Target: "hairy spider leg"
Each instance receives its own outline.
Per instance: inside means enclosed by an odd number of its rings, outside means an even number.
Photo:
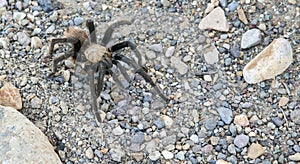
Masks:
[[[98,75],[96,88],[96,96],[99,96],[102,91],[103,87],[103,84],[105,72],[105,68],[103,62],[99,62],[95,64],[93,68]]]
[[[86,22],[86,27],[87,25],[90,34],[90,38],[92,43],[97,43],[96,34],[94,23],[92,20],[88,19]]]
[[[96,117],[97,121],[100,123],[101,123],[101,119],[100,114],[97,107],[97,102],[96,89],[94,81],[94,70],[90,68],[88,70],[87,68],[88,78],[90,89],[91,96],[92,100],[92,104],[91,102],[93,112]]]
[[[123,20],[119,20],[121,21],[118,21],[110,25],[105,32],[104,36],[101,43],[104,46],[106,46],[110,40],[115,28],[116,28],[123,25],[128,25],[132,24],[133,21]]]
[[[64,54],[61,55],[53,59],[52,72],[49,76],[52,76],[57,70],[57,66],[59,62],[64,60],[72,56],[76,57],[76,50],[79,49],[80,45],[80,43],[79,39],[75,38],[70,38],[66,37],[64,38],[53,38],[51,41],[49,49],[49,54],[43,59],[45,60],[49,58],[53,55],[53,49],[55,44],[60,43],[71,43],[73,46],[73,48],[69,51]]]
[[[119,43],[118,43],[112,46],[110,49],[111,52],[114,52],[124,48],[128,47],[135,53],[138,58],[138,63],[141,68],[142,64],[142,59],[141,54],[138,50],[136,45],[133,42],[129,41],[124,41]]]
[[[161,91],[153,81],[149,75],[148,75],[143,67],[140,68],[134,61],[127,57],[123,55],[119,54],[118,54],[114,56],[114,59],[117,60],[122,61],[128,64],[129,65],[131,65],[135,70],[136,68],[136,73],[140,74],[146,81],[147,82],[151,84],[151,85],[159,95],[164,101],[168,101],[168,99]]]

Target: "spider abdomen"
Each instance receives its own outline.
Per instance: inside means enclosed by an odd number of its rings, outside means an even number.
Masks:
[[[84,54],[87,60],[91,62],[92,63],[96,63],[102,61],[105,56],[110,56],[110,54],[107,50],[106,47],[103,46],[98,44],[90,44],[84,52]]]

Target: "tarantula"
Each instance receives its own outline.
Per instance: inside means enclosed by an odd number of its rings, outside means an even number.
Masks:
[[[123,41],[115,44],[109,47],[106,46],[110,40],[115,28],[116,28],[122,25],[130,25],[134,21],[121,20],[111,24],[105,32],[104,36],[100,44],[97,44],[96,37],[94,22],[91,20],[87,20],[86,25],[89,31],[89,35],[82,29],[78,27],[72,26],[68,27],[64,33],[64,37],[58,38],[52,38],[49,49],[49,54],[45,58],[46,60],[53,55],[53,49],[55,44],[60,43],[72,43],[72,49],[65,53],[53,59],[52,72],[49,76],[51,76],[57,71],[57,67],[58,63],[72,56],[83,65],[83,70],[87,71],[91,97],[91,103],[93,112],[98,122],[101,122],[100,114],[97,108],[97,98],[100,94],[102,92],[104,76],[106,74],[110,74],[113,78],[116,83],[120,83],[117,76],[112,72],[111,68],[116,65],[126,80],[130,81],[129,75],[127,73],[124,67],[120,63],[120,61],[125,63],[130,66],[134,68],[135,72],[141,75],[155,90],[164,101],[167,101],[168,99],[160,90],[153,81],[147,73],[145,68],[140,66],[141,64],[141,55],[136,46],[133,42],[129,41]],[[138,65],[135,61],[128,57],[115,52],[126,47],[129,47],[136,55],[138,59]],[[98,75],[97,79],[97,83],[95,83],[95,74]]]

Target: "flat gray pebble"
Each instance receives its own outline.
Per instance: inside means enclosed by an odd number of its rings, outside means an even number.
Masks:
[[[222,120],[225,124],[230,124],[232,122],[233,118],[232,110],[228,108],[222,107],[218,108],[217,110]]]

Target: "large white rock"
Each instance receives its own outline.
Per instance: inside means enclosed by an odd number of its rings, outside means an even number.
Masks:
[[[6,107],[0,106],[0,163],[48,163],[57,164],[61,163],[60,159],[49,142],[47,137],[31,122],[24,116],[15,109],[10,107]]]
[[[267,79],[271,79],[280,74],[284,72],[289,66],[292,62],[293,60],[292,56],[293,56],[292,48],[289,42],[285,39],[279,38],[280,39],[276,39],[261,52],[243,68],[243,75],[246,82],[250,84],[258,83],[259,82]]]
[[[225,16],[223,9],[220,7],[216,7],[218,8],[213,9],[207,16],[202,19],[199,25],[199,27],[201,30],[210,29],[214,29],[214,30],[227,32],[229,29],[229,25]]]

